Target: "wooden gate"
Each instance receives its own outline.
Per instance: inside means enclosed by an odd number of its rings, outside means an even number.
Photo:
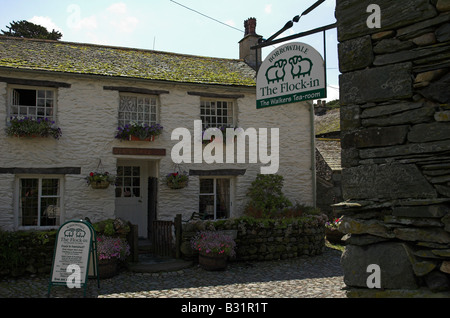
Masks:
[[[174,245],[172,233],[174,222],[170,221],[165,221],[157,220],[152,222],[152,243],[154,252],[156,255],[174,257]]]

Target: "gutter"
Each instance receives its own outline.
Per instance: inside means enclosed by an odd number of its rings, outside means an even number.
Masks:
[[[313,207],[316,208],[317,206],[317,186],[316,169],[315,144],[314,120],[314,107],[313,102],[312,100],[307,102],[310,106],[310,116],[311,138],[311,167],[312,179],[313,201]]]

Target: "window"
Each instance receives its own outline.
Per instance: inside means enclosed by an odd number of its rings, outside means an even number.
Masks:
[[[34,178],[19,178],[19,226],[29,227],[58,226],[60,225],[61,207],[61,179],[52,177]]]
[[[35,119],[44,118],[55,120],[54,116],[55,114],[55,100],[56,90],[44,88],[37,89],[14,87],[10,89],[9,117],[17,117],[21,116],[26,117],[30,117]]]
[[[140,167],[138,166],[117,166],[116,189],[116,198],[125,197],[141,197],[141,192]]]
[[[230,217],[231,204],[230,193],[230,182],[231,182],[229,178],[201,178],[200,181],[199,210],[200,214],[206,215],[206,219],[222,219]]]
[[[213,127],[219,128],[224,126],[231,127],[234,125],[234,116],[233,118],[234,110],[234,103],[230,101],[220,100],[222,101],[214,100],[202,100],[200,106],[201,118],[203,126],[202,128],[205,129]]]
[[[121,94],[120,98],[119,113],[119,126],[124,126],[131,123],[144,124],[152,125],[158,123],[157,112],[157,97],[152,96],[148,95],[137,95]]]

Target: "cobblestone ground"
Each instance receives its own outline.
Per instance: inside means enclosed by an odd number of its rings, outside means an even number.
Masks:
[[[232,262],[226,271],[220,272],[212,272],[206,271],[196,266],[180,271],[154,274],[146,273],[134,273],[125,271],[110,279],[101,280],[99,289],[95,279],[90,279],[86,292],[86,297],[93,298],[260,298],[345,298],[343,275],[340,265],[340,258],[341,252],[327,248],[322,255],[277,261],[244,263],[240,262]],[[6,279],[0,280],[0,297],[42,298],[47,297],[48,283],[48,277],[40,277],[17,279]],[[83,289],[69,289],[64,286],[54,286],[51,290],[51,298],[62,298],[83,297]]]

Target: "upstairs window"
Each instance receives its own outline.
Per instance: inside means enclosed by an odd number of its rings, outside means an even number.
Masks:
[[[200,112],[203,128],[204,130],[209,128],[233,127],[234,123],[234,102],[225,100],[220,100],[206,99],[201,101],[200,108]]]
[[[123,127],[128,124],[134,123],[139,124],[146,124],[150,126],[158,123],[158,105],[156,96],[144,95],[124,94],[120,94],[119,117],[119,126]]]
[[[10,91],[9,113],[9,117],[26,117],[36,119],[44,119],[55,120],[55,97],[56,93],[54,89],[40,88],[34,88],[12,87]]]

